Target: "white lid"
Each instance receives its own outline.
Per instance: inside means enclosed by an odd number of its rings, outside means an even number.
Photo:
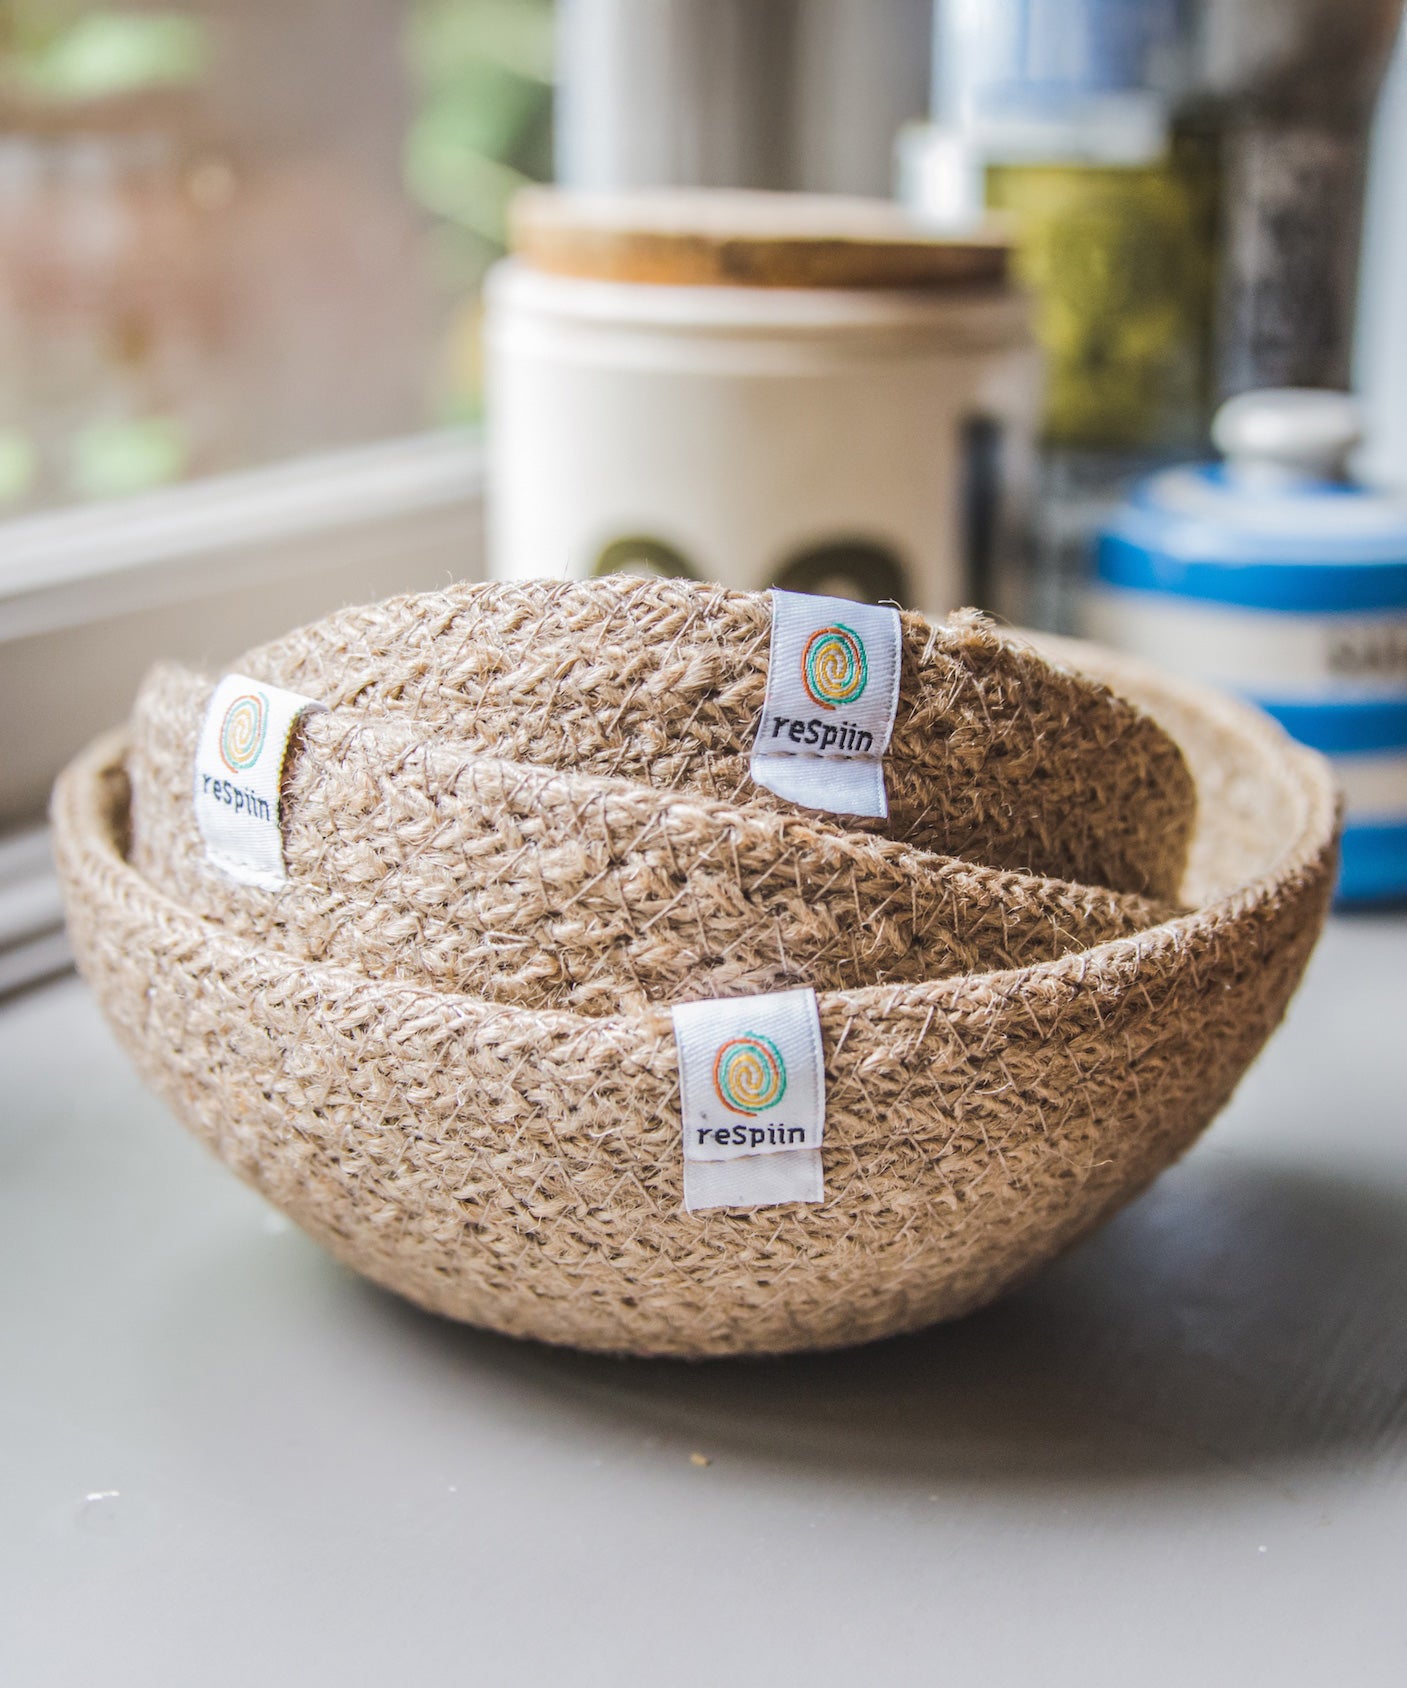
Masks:
[[[1247,392],[1224,403],[1213,420],[1212,437],[1234,475],[1255,477],[1292,475],[1331,479],[1343,476],[1349,454],[1362,438],[1362,420],[1357,401],[1349,394],[1324,390],[1285,388]]]

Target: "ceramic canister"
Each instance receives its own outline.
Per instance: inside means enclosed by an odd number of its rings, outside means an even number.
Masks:
[[[913,605],[939,614],[966,602],[1009,608],[999,575],[1031,468],[1040,379],[1024,300],[1006,281],[1007,243],[992,234],[951,241],[914,229],[891,204],[767,194],[568,195],[533,192],[515,222],[515,254],[491,275],[487,292],[490,563],[496,577],[585,576],[628,570],[695,577],[753,590],[775,585]]]
[[[1295,737],[1330,756],[1343,791],[1347,817],[1339,892],[1341,902],[1379,901],[1407,896],[1407,501],[1324,476],[1338,450],[1298,452],[1306,431],[1332,436],[1337,394],[1247,394],[1224,409],[1218,425],[1219,442],[1240,448],[1258,431],[1271,445],[1265,452],[1235,448],[1226,463],[1168,469],[1143,483],[1100,536],[1084,622],[1090,635],[1195,677],[1222,684],[1258,702]]]

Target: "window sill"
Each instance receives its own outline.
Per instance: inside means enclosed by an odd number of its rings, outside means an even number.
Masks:
[[[482,576],[482,449],[474,436],[446,432],[369,446],[185,485],[120,503],[56,511],[0,525],[0,718],[10,723],[0,755],[0,830],[41,816],[55,773],[91,736],[124,717],[145,668],[162,656],[210,666],[339,605]]]

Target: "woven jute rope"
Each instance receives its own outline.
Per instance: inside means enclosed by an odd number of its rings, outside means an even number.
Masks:
[[[181,840],[173,709],[204,694],[187,676],[153,680],[130,767],[141,792],[144,871],[128,859],[132,803],[125,738],[100,743],[72,766],[55,790],[55,841],[80,963],[141,1070],[199,1136],[346,1262],[427,1307],[505,1331],[594,1348],[689,1355],[789,1350],[863,1340],[971,1309],[1070,1244],[1174,1159],[1214,1114],[1284,1009],[1322,922],[1333,872],[1336,802],[1321,763],[1251,711],[1112,662],[1100,674],[1167,726],[1203,799],[1183,893],[1196,907],[1163,919],[1111,898],[1133,929],[1110,939],[1090,924],[1082,947],[1025,965],[818,992],[826,1081],[825,1202],[751,1210],[683,1211],[677,1057],[664,1000],[592,1001],[590,1013],[547,1006],[540,980],[515,978],[497,1002],[486,962],[473,993],[433,986],[433,965],[385,970],[395,931],[323,944],[330,959],[310,958],[310,903],[293,924],[252,914],[244,889],[204,879]],[[357,869],[312,841],[319,819],[350,818],[363,780],[370,814],[396,828],[418,803],[478,817],[421,842],[447,859],[521,821],[555,847],[580,823],[579,775],[602,776],[603,742],[577,771],[559,740],[551,770],[507,766],[549,755],[474,762],[490,715],[512,718],[504,690],[462,684],[463,593],[459,611],[423,650],[408,635],[416,614],[403,604],[340,618],[256,657],[265,678],[318,694],[314,672],[327,676],[337,713],[311,720],[288,775],[290,872],[314,898]],[[617,725],[635,790],[613,784],[605,797],[664,799],[649,825],[682,813],[680,839],[735,825],[804,853],[830,847],[823,823],[744,801],[730,811],[704,800],[713,753],[687,756],[689,797],[662,795],[664,758],[636,689]],[[1005,794],[1011,830],[1056,855],[1082,839],[1110,854],[1097,827],[1067,835],[1026,813],[1017,787]],[[1160,743],[1163,729],[1121,702],[1130,722],[1105,746],[1109,789],[1131,788],[1112,747]],[[922,792],[942,758],[933,754],[909,782],[916,813],[962,827],[960,795]],[[902,845],[856,834],[839,840],[856,885],[872,872],[867,848],[897,873]],[[979,765],[981,828],[997,833],[997,782]],[[837,977],[876,958],[845,949],[829,955]],[[1121,836],[1125,861],[1139,864],[1137,816]],[[1070,673],[1057,676],[1073,695],[1109,696]],[[319,767],[340,797],[319,812]],[[524,931],[556,906],[519,908]],[[1086,667],[1103,659],[1065,648],[1059,660]],[[405,753],[376,771],[390,734]],[[785,845],[788,817],[809,833]],[[1026,672],[1058,674],[1032,653]],[[364,633],[351,661],[346,625]]]
[[[805,983],[821,989],[1015,968],[1137,931],[1173,913],[1165,903],[935,855],[882,837],[853,833],[814,814],[755,809],[594,775],[569,774],[480,756],[405,719],[371,719],[347,710],[307,717],[286,761],[280,817],[289,882],[277,893],[233,883],[206,856],[193,816],[190,771],[211,686],[196,675],[165,665],[152,673],[136,700],[128,765],[133,791],[133,864],[192,910],[309,959],[346,961],[365,972],[521,1004],[607,1012],[629,1005],[766,991]]]
[[[504,759],[621,777],[759,807],[790,807],[751,782],[749,758],[766,684],[771,623],[769,598],[707,585],[619,577],[595,582],[468,585],[339,613],[241,659],[240,671],[318,698],[330,707],[411,716],[439,735]],[[1170,900],[1176,896],[1194,820],[1195,794],[1178,748],[1144,713],[1099,685],[1057,667],[972,613],[938,624],[904,615],[899,709],[886,766],[890,835],[939,853]]]

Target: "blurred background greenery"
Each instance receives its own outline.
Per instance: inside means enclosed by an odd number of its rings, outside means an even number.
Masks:
[[[143,490],[178,478],[423,426],[476,419],[481,405],[477,294],[485,271],[504,250],[506,205],[520,185],[551,176],[554,0],[302,0],[292,9],[263,0],[188,0],[188,4],[101,6],[78,0],[0,0],[0,512]]]

